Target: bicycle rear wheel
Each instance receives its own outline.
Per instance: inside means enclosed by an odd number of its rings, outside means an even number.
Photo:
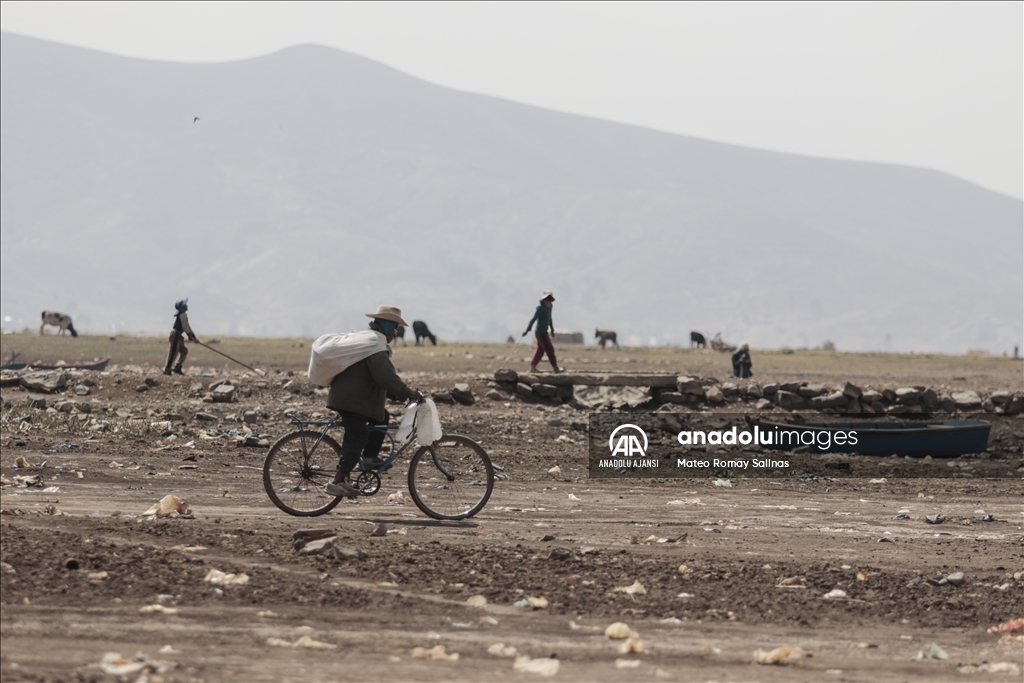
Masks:
[[[263,469],[263,481],[265,489],[272,502],[282,511],[295,516],[315,516],[323,514],[334,508],[342,499],[326,493],[325,486],[332,481],[340,459],[341,447],[333,438],[312,430],[300,430],[285,435],[270,447]]]
[[[456,520],[468,518],[479,512],[486,504],[493,490],[494,482],[493,466],[487,454],[480,445],[468,437],[448,434],[433,446],[423,446],[412,456],[408,477],[410,495],[417,506],[427,515],[435,519]]]

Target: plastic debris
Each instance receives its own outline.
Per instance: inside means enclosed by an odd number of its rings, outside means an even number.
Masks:
[[[580,501],[581,499],[574,494],[570,493],[569,495],[568,493],[568,499],[571,501]]]
[[[529,606],[535,609],[545,609],[548,607],[549,603],[547,599],[542,597],[526,597]]]
[[[134,657],[122,657],[120,653],[114,652],[109,652],[104,655],[99,665],[104,674],[121,677],[127,677],[142,674],[139,680],[145,680],[147,673],[163,674],[178,666],[177,663],[165,660],[152,660],[140,652]]]
[[[429,649],[421,647],[414,648],[411,652],[412,659],[425,659],[437,661],[457,661],[459,658],[459,652],[447,653],[445,646],[440,644]]]
[[[548,471],[549,474],[558,474],[562,471],[558,465],[554,465],[556,466],[551,467]]]
[[[998,674],[1015,675],[1020,673],[1020,669],[1017,664],[1010,662],[994,662],[990,663],[985,663],[977,666],[971,665],[962,666],[957,669],[961,673],[987,673]]]
[[[560,667],[560,660],[549,658],[533,659],[526,655],[523,655],[516,658],[513,667],[515,671],[538,674],[545,676],[551,676],[556,675]]]
[[[152,605],[144,606],[139,609],[139,613],[148,614],[153,613],[171,615],[178,614],[179,610],[176,608],[171,608],[158,604],[154,604]]]
[[[300,648],[319,649],[337,649],[336,645],[324,642],[314,640],[309,635],[304,635],[297,640],[292,647]]]
[[[632,596],[637,594],[644,595],[648,592],[638,580],[629,586],[621,587],[616,587],[612,592],[618,592],[625,593]]]
[[[387,501],[389,503],[400,504],[404,504],[408,502],[412,502],[411,498],[403,492],[399,491],[388,496]]]
[[[149,516],[154,517],[190,517],[192,513],[190,509],[182,499],[172,494],[168,494],[141,515],[145,517]]]
[[[929,524],[941,524],[946,521],[946,517],[941,514],[934,514],[926,516],[925,521]]]
[[[918,652],[914,659],[917,660],[933,659],[942,660],[948,659],[948,654],[940,647],[933,642],[927,651],[922,650]]]
[[[619,652],[622,654],[632,654],[630,653],[642,654],[646,652],[644,641],[639,638],[634,636],[623,641],[619,647]]]
[[[518,653],[517,649],[512,646],[506,646],[502,643],[495,643],[488,648],[488,653],[496,656],[505,657],[516,657]]]
[[[757,664],[762,664],[767,665],[771,664],[784,665],[799,665],[806,655],[806,652],[799,647],[795,646],[781,646],[770,651],[766,651],[759,649],[754,652],[754,659]]]
[[[795,576],[782,579],[777,585],[777,587],[786,588],[806,588],[806,581],[805,577],[799,576]]]
[[[833,589],[827,593],[822,597],[825,599],[843,599],[847,598],[847,593],[840,589]]]
[[[997,626],[993,626],[986,630],[989,633],[1015,633],[1016,631],[1024,629],[1024,618],[1018,618],[1002,623]]]
[[[211,568],[204,579],[204,582],[217,586],[224,586],[243,585],[248,583],[249,579],[248,575],[241,573],[227,573]]]
[[[33,467],[24,457],[20,456],[15,459],[15,468],[28,468]]]
[[[615,665],[616,669],[627,669],[638,668],[642,660],[632,659],[622,659],[620,658],[615,660]]]
[[[273,637],[267,639],[267,645],[279,647],[318,649],[337,649],[336,645],[315,640],[308,635],[304,635],[293,643],[284,639]]]
[[[466,604],[471,608],[482,609],[486,608],[488,603],[486,597],[482,595],[474,595],[466,600]]]
[[[713,482],[714,486],[719,487],[732,487],[733,485],[731,481],[729,480],[719,478]]]
[[[604,634],[608,639],[626,639],[636,637],[640,635],[634,631],[624,622],[616,622],[611,624],[605,629]]]

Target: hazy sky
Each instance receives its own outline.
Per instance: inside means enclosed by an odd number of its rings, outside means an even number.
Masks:
[[[820,156],[898,163],[938,169],[1020,199],[1024,194],[1024,8],[1023,3],[718,3],[714,4],[622,3],[521,3],[464,4],[387,2],[378,4],[254,3],[2,2],[0,12],[2,30],[125,55],[175,61],[227,61],[260,55],[301,43],[317,43],[357,53],[437,84],[550,108],[741,145]]]

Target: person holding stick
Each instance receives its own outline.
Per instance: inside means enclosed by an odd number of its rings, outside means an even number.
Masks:
[[[558,367],[552,340],[554,329],[552,318],[552,309],[555,298],[551,291],[544,291],[533,317],[522,335],[523,338],[529,333],[534,323],[538,323],[535,335],[537,347],[531,363],[531,372],[537,372],[538,364],[546,353],[555,373],[564,372]]]
[[[187,336],[191,342],[200,343],[189,324],[187,315],[188,305],[187,297],[175,303],[176,312],[174,316],[175,320],[169,339],[170,347],[166,365],[163,374],[167,375],[176,374],[183,375],[182,366],[188,354],[188,350],[184,342],[184,337]],[[177,364],[173,363],[177,357]]]

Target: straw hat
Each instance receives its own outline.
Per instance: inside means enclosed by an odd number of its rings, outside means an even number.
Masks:
[[[555,298],[552,292],[553,291],[545,290],[542,295],[540,299],[541,302],[549,298],[553,301],[555,301]]]
[[[375,313],[364,314],[370,318],[377,318],[390,321],[395,322],[402,326],[408,327],[409,325],[401,318],[401,310],[395,306],[380,305]]]

